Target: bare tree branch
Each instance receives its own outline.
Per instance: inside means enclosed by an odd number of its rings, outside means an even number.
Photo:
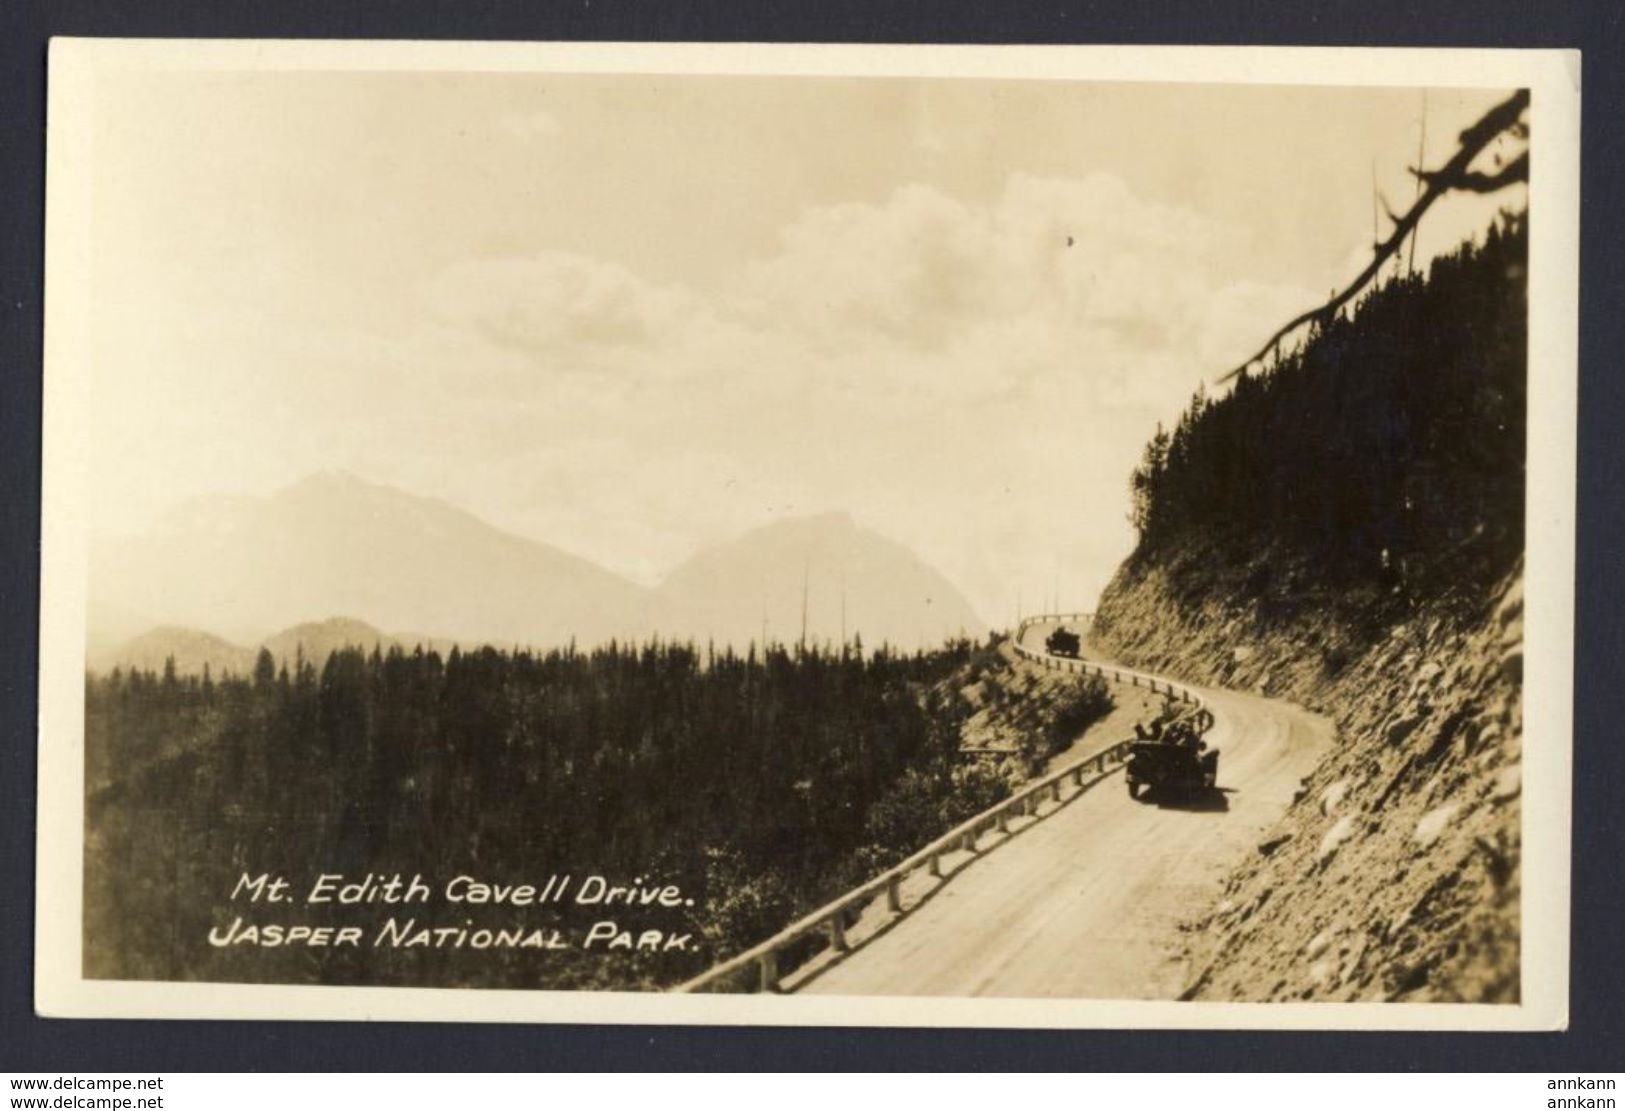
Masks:
[[[1385,196],[1380,192],[1376,195],[1381,207],[1390,224],[1395,226],[1399,221],[1399,217],[1395,215]],[[1374,250],[1377,245],[1373,244]]]
[[[1528,180],[1529,162],[1529,152],[1525,151],[1494,174],[1471,171],[1464,172],[1452,179],[1444,177],[1442,171],[1435,172],[1421,171],[1411,168],[1410,172],[1426,182],[1439,181],[1447,187],[1482,194],[1493,193],[1510,184]]]
[[[1520,120],[1530,101],[1529,90],[1520,90],[1490,110],[1477,122],[1461,133],[1459,150],[1443,167],[1434,171],[1413,171],[1425,185],[1422,195],[1404,215],[1396,220],[1390,236],[1377,245],[1373,259],[1348,287],[1324,304],[1298,315],[1273,334],[1254,355],[1216,380],[1219,384],[1229,381],[1279,347],[1280,342],[1303,325],[1316,321],[1326,323],[1333,319],[1338,311],[1375,277],[1389,258],[1395,254],[1435,200],[1454,189],[1486,194],[1518,181],[1528,180],[1528,151],[1491,176],[1469,170],[1470,165],[1495,138],[1510,130],[1527,134],[1527,127]]]

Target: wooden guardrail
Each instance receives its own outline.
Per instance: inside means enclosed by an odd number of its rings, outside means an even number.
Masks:
[[[1087,626],[1093,624],[1094,616],[1093,612],[1075,612],[1069,613],[1034,615],[1019,619],[1017,637],[1024,633],[1026,629],[1034,625],[1043,624],[1057,624],[1078,623]]]
[[[1118,770],[1134,742],[1131,738],[1071,763],[1021,788],[1017,793],[965,821],[882,874],[808,914],[775,935],[677,987],[676,991],[688,993],[730,988],[767,992],[779,989],[781,952],[815,933],[827,936],[829,948],[841,953],[850,948],[847,937],[848,918],[884,894],[891,914],[903,913],[901,883],[920,868],[928,868],[933,876],[942,877],[942,858],[952,852],[978,852],[978,840],[990,832],[1009,833],[1012,820],[1035,814],[1046,800],[1062,802],[1062,785],[1070,778],[1076,788],[1068,802]],[[1091,621],[1092,614],[1067,614],[1022,619],[1012,642],[1016,654],[1048,668],[1099,676],[1110,681],[1144,687],[1183,704],[1202,721],[1204,708],[1201,698],[1185,686],[1136,671],[1033,651],[1020,642],[1033,625]]]
[[[1022,621],[1011,643],[1016,654],[1047,668],[1097,676],[1108,680],[1146,688],[1198,709],[1203,708],[1202,700],[1188,686],[1131,669],[1096,663],[1080,658],[1058,656],[1026,647],[1021,641],[1027,630],[1037,625],[1077,623],[1087,626],[1092,623],[1093,614],[1069,614],[1027,618]]]

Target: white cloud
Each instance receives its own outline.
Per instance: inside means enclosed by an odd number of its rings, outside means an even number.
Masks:
[[[1247,245],[1241,232],[1190,211],[1147,203],[1112,176],[1073,181],[1014,176],[994,202],[975,205],[921,184],[897,190],[883,203],[808,210],[782,232],[778,249],[716,294],[651,280],[617,263],[559,251],[458,261],[433,277],[403,328],[305,328],[263,335],[247,320],[235,333],[218,314],[204,330],[173,325],[199,351],[233,352],[247,388],[202,388],[196,419],[247,457],[259,443],[263,459],[245,471],[263,486],[319,467],[340,466],[462,504],[500,525],[570,549],[646,581],[695,550],[779,516],[839,509],[913,547],[961,586],[988,620],[1007,617],[1020,590],[1030,603],[1049,592],[1059,572],[1068,605],[1088,605],[1127,547],[1125,480],[1155,422],[1175,415],[1197,382],[1220,372],[1307,294],[1230,279],[1226,258]],[[256,424],[293,396],[274,440]],[[109,451],[144,450],[121,439]]]
[[[940,349],[962,322],[979,311],[989,296],[987,213],[974,211],[929,187],[915,185],[899,189],[885,207],[850,204],[810,211],[781,233],[781,253],[748,269],[734,309],[774,328],[792,329],[805,340],[831,351],[859,349],[879,341],[931,350]]]
[[[650,348],[681,332],[707,310],[687,292],[646,282],[622,266],[563,252],[546,252],[527,258],[479,259],[454,264],[437,277],[426,294],[430,306],[444,322],[469,326],[495,342],[551,353],[578,354],[616,348]]]
[[[547,447],[514,448],[508,467],[532,478],[487,510],[645,579],[702,545],[782,514],[840,508],[910,544],[960,582],[988,616],[1003,616],[1022,581],[1033,598],[1049,591],[1059,570],[1078,596],[1097,589],[1129,541],[1124,515],[1126,477],[1155,422],[1175,415],[1199,380],[1214,377],[1305,291],[1229,279],[1226,259],[1248,245],[1243,231],[1188,210],[1146,202],[1111,175],[1056,181],[1016,175],[992,204],[972,205],[921,184],[898,189],[881,205],[848,204],[808,211],[782,231],[778,250],[717,296],[651,282],[617,265],[563,253],[460,263],[438,277],[428,295],[442,325],[521,359],[518,373],[496,358],[467,360],[496,376],[488,385]]]
[[[1225,255],[1246,245],[1244,232],[1186,210],[1141,201],[1116,177],[1100,174],[1076,181],[1014,175],[995,204],[974,208],[922,185],[898,189],[883,206],[846,205],[809,212],[783,232],[781,253],[751,267],[729,309],[765,329],[787,331],[823,354],[883,356],[869,359],[911,385],[924,380],[962,384],[973,394],[1011,387],[1079,360],[1120,366],[1178,353],[1191,357],[1180,373],[1192,382],[1207,369],[1199,365],[1212,299],[1224,286]],[[930,361],[930,371],[913,365],[922,354]]]

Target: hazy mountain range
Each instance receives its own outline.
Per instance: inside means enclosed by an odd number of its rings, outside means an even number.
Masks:
[[[910,648],[985,629],[957,588],[905,548],[837,514],[782,521],[695,555],[650,589],[558,548],[504,532],[441,500],[421,497],[340,472],[322,472],[266,497],[213,497],[186,503],[144,536],[101,539],[92,544],[88,658],[95,669],[117,665],[159,668],[172,655],[180,671],[245,669],[262,645],[288,660],[300,646],[317,661],[344,644],[549,646],[661,635],[742,645],[767,633],[772,640],[795,641],[801,634],[804,588],[809,639],[836,641],[845,633]]]
[[[301,654],[319,665],[333,652],[345,647],[384,648],[398,646],[409,651],[418,646],[447,653],[456,642],[447,639],[414,635],[389,635],[362,621],[344,617],[298,624],[250,645],[239,644],[214,634],[180,626],[158,626],[131,639],[91,653],[90,666],[102,671],[116,666],[159,672],[173,659],[178,674],[198,674],[207,666],[213,674],[249,674],[262,647],[278,662],[293,663]]]

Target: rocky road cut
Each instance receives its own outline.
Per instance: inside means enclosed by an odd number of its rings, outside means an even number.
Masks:
[[[798,991],[859,996],[982,996],[1105,999],[1175,999],[1187,984],[1179,925],[1216,900],[1224,877],[1251,854],[1333,739],[1330,719],[1284,702],[1232,691],[1195,687],[1217,718],[1207,740],[1220,748],[1219,797],[1182,804],[1132,801],[1119,775],[1087,792],[958,874],[892,928],[800,984]],[[1026,629],[1024,644],[1038,651],[1053,625],[1037,624]]]

